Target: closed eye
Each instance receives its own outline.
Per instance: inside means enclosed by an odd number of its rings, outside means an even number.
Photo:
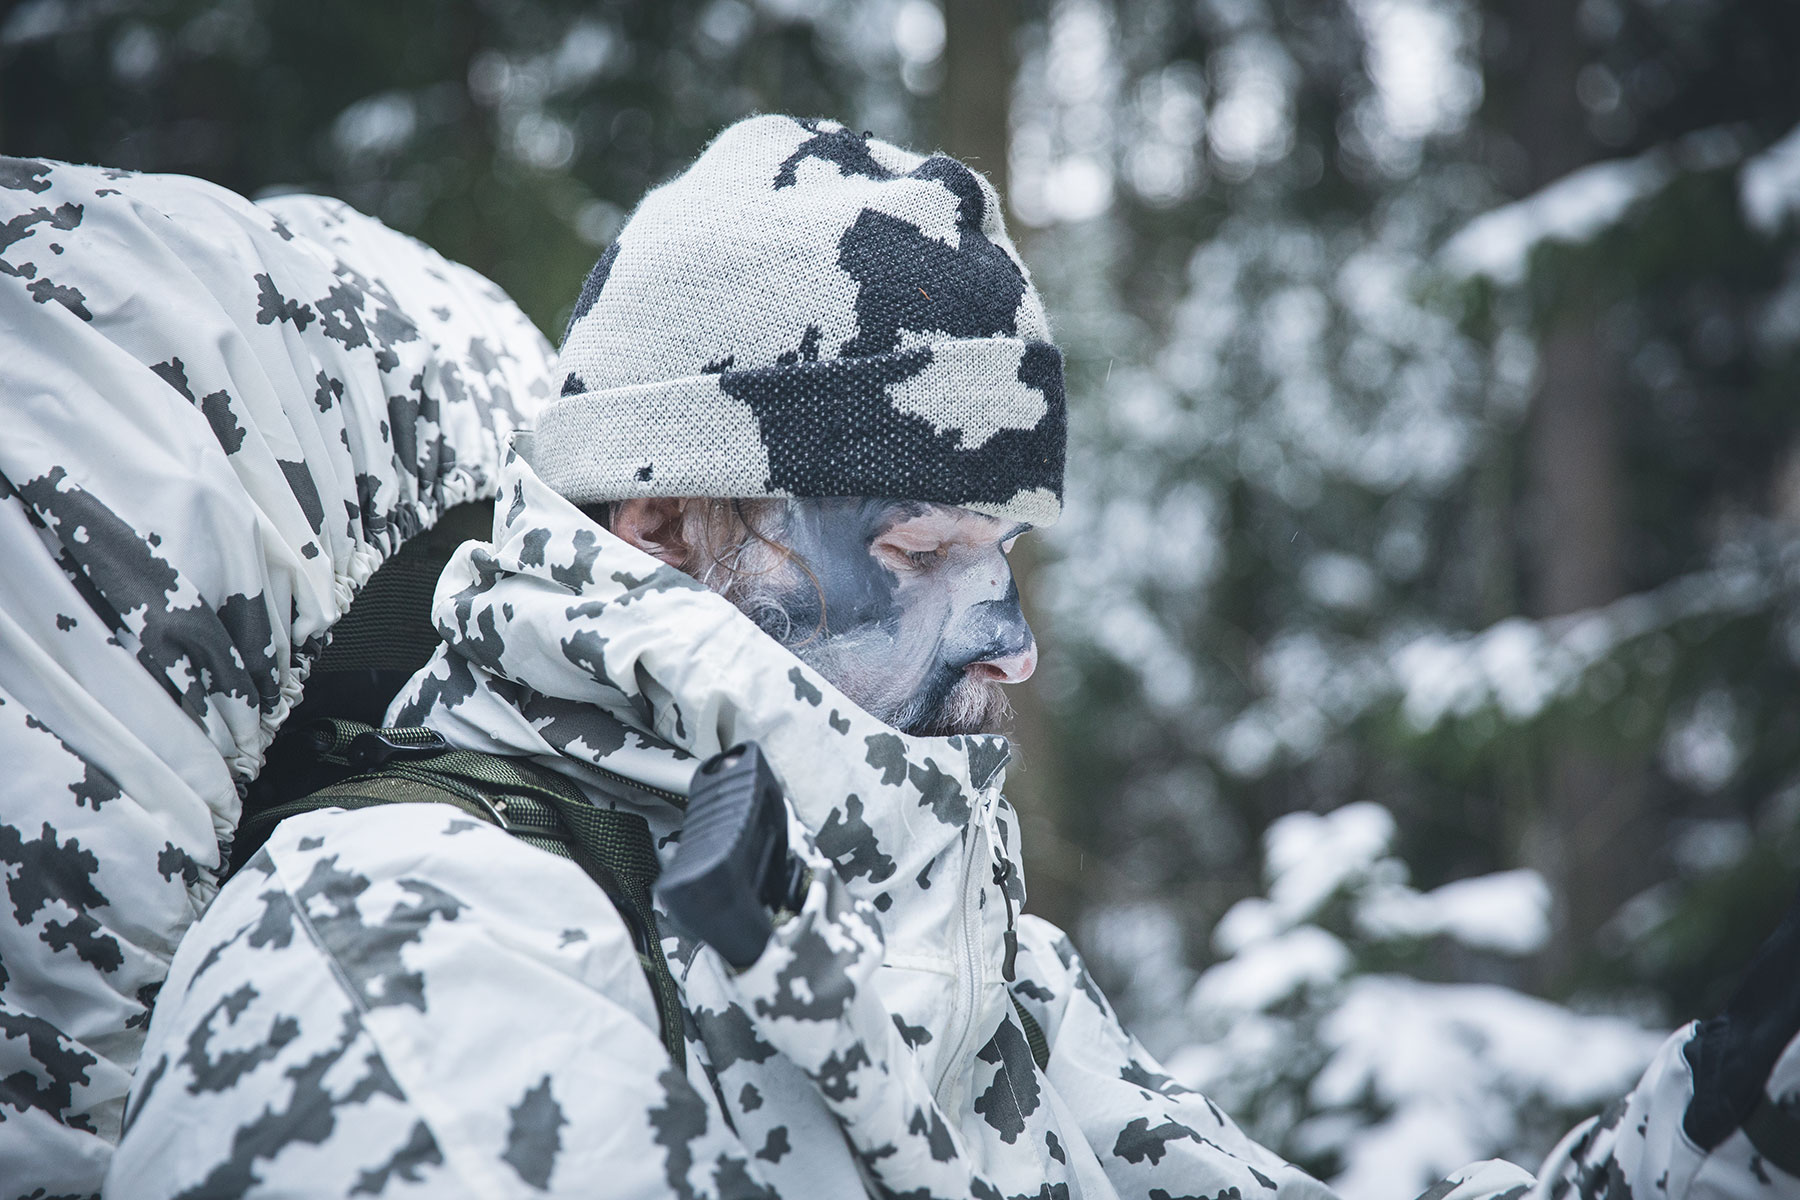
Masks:
[[[886,538],[874,543],[873,549],[878,559],[892,568],[904,571],[918,571],[935,567],[947,557],[948,549],[944,543],[928,541],[915,537],[906,539]]]

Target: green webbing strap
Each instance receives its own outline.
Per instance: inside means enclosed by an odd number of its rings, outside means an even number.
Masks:
[[[316,756],[328,762],[356,766],[358,739],[374,733],[390,749],[387,761],[293,801],[246,816],[238,837],[261,843],[281,819],[331,807],[360,808],[383,804],[417,802],[446,803],[501,828],[529,844],[575,861],[609,896],[630,930],[659,1014],[663,1043],[677,1066],[685,1072],[685,1045],[677,990],[663,953],[650,891],[661,869],[647,821],[637,813],[596,807],[569,780],[525,760],[445,747],[435,730],[408,727],[376,731],[358,722],[326,719],[312,728]]]
[[[1046,1037],[1041,1026],[1017,998],[1009,992],[1009,997],[1022,1026],[1033,1059],[1040,1073],[1046,1073],[1049,1060],[1049,1049]]]

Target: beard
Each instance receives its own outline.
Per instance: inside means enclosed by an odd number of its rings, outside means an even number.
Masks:
[[[1013,711],[1003,685],[993,679],[972,677],[965,668],[942,664],[907,695],[894,695],[894,664],[877,658],[854,638],[828,640],[821,645],[792,646],[794,652],[873,716],[907,735],[927,737],[1001,733]]]
[[[877,632],[790,644],[789,649],[872,716],[910,736],[935,737],[1001,732],[1013,711],[1002,684],[992,679],[971,676],[967,669],[942,662],[906,694],[899,694],[896,685],[908,674],[893,656],[891,639]]]
[[[1013,710],[1002,685],[990,679],[978,679],[959,672],[962,677],[942,694],[922,694],[911,699],[886,721],[909,735],[925,737],[1002,733]]]

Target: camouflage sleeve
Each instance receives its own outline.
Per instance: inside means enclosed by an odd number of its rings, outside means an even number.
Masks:
[[[1018,976],[1013,993],[1042,1026],[1049,1044],[1048,1080],[1068,1104],[1102,1170],[1120,1195],[1178,1197],[1225,1194],[1232,1188],[1241,1198],[1275,1194],[1282,1200],[1328,1200],[1333,1194],[1322,1184],[1250,1139],[1209,1098],[1174,1081],[1123,1027],[1067,937],[1050,924],[1028,914],[1019,921]]]
[[[227,887],[180,947],[155,1015],[108,1182],[110,1194],[148,1199],[183,1196],[530,1197],[603,1194],[620,1197],[755,1195],[742,1168],[747,1157],[670,1060],[659,1038],[654,1007],[624,923],[581,870],[442,805],[402,805],[349,812],[332,810],[290,819]]]
[[[1782,923],[1760,950],[1723,1014],[1679,1029],[1663,1046],[1632,1093],[1599,1117],[1577,1128],[1555,1149],[1540,1171],[1538,1194],[1544,1200],[1771,1200],[1800,1193],[1800,899],[1798,895]]]

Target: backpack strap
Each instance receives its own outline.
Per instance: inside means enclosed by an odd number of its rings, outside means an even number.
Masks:
[[[348,770],[349,774],[304,796],[245,814],[234,840],[233,862],[240,866],[287,817],[328,808],[356,809],[394,803],[439,803],[451,805],[538,848],[573,861],[603,889],[627,925],[658,1011],[661,1038],[672,1059],[685,1072],[685,1043],[677,990],[663,952],[650,890],[661,869],[647,821],[638,813],[597,807],[569,780],[525,759],[451,748],[435,730],[418,727],[376,729],[358,722],[327,718],[310,727],[314,752],[320,761]]]

